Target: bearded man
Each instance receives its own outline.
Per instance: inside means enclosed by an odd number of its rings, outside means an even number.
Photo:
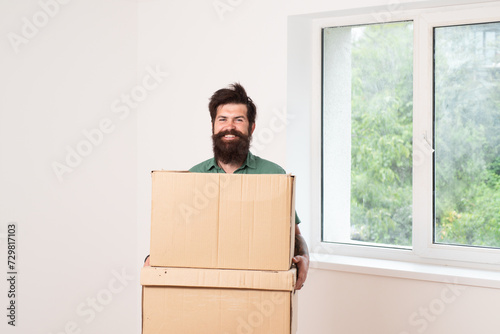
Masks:
[[[211,118],[213,147],[214,157],[192,167],[189,172],[208,173],[263,174],[285,174],[285,170],[275,163],[261,158],[252,154],[249,149],[252,135],[255,129],[256,107],[251,98],[247,96],[245,89],[239,83],[235,83],[226,88],[220,89],[214,93],[210,99],[209,108]],[[295,251],[292,261],[296,264],[298,271],[296,287],[297,291],[302,288],[306,279],[309,266],[309,256],[307,246],[298,226],[300,220],[296,214],[295,239]]]

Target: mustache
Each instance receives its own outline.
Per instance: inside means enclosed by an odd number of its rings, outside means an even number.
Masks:
[[[225,130],[213,135],[214,140],[215,139],[219,139],[225,136],[226,135],[233,135],[240,138],[244,138],[248,137],[241,132],[235,129],[230,129],[232,130]]]

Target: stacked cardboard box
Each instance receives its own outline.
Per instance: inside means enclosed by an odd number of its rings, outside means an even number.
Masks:
[[[254,333],[290,334],[295,332],[294,299],[295,269],[290,269],[294,246],[294,177],[290,175],[237,175],[158,171],[153,171],[153,177],[150,267],[143,268],[140,281],[143,286],[143,334],[162,333]]]

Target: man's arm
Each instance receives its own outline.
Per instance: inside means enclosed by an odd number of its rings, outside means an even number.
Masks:
[[[298,270],[298,275],[296,284],[295,289],[300,290],[303,286],[306,279],[309,267],[309,254],[307,246],[305,240],[301,234],[299,227],[296,224],[295,231],[295,243],[294,256],[292,260],[296,265]]]

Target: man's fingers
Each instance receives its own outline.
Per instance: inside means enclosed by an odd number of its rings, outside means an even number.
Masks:
[[[306,258],[302,256],[296,256],[292,258],[292,262],[296,263],[298,272],[297,279],[295,287],[295,290],[300,290],[304,285],[305,280],[306,280],[308,268],[308,263],[307,258]]]
[[[304,280],[297,280],[295,287],[295,290],[300,290],[304,285]]]
[[[305,278],[304,275],[299,275],[299,276],[296,283],[295,290],[299,290],[303,287],[305,282]]]

